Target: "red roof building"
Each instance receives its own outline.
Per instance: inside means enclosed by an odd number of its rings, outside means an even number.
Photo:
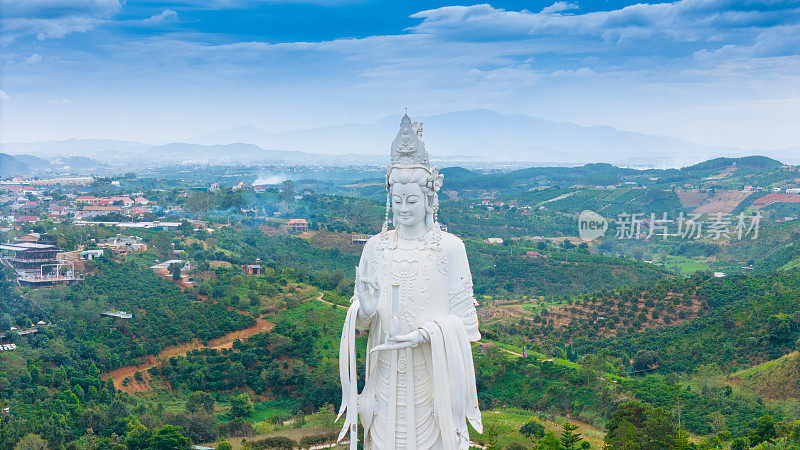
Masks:
[[[293,231],[298,232],[304,232],[309,230],[309,224],[306,219],[289,219],[288,225]]]

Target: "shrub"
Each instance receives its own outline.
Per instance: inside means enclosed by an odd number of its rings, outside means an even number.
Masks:
[[[334,442],[338,439],[338,435],[339,433],[334,431],[334,432],[325,433],[317,435],[312,435],[304,437],[299,442],[302,447],[307,447]]]
[[[532,437],[538,439],[542,438],[545,433],[545,429],[543,425],[536,420],[532,420],[527,422],[521,427],[519,431],[524,435],[528,437]]]
[[[273,437],[269,437],[250,443],[251,448],[256,449],[292,449],[299,446],[297,442],[287,437],[279,436],[275,436]]]

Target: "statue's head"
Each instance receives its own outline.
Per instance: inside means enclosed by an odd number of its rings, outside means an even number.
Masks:
[[[384,229],[387,225],[389,208],[394,211],[393,221],[395,225],[408,226],[414,225],[424,220],[428,229],[437,226],[438,197],[437,192],[442,185],[443,175],[438,173],[438,168],[431,168],[428,161],[428,155],[417,131],[408,116],[404,115],[401,121],[400,130],[392,145],[391,164],[388,169],[386,177],[388,194],[387,199],[387,214]]]
[[[423,168],[396,168],[389,173],[388,181],[390,201],[394,216],[394,225],[411,226],[424,220],[429,228],[434,225],[433,217],[435,212],[434,201],[435,191],[431,189],[428,184],[431,174]]]

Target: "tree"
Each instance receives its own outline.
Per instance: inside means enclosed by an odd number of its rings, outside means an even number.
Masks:
[[[527,437],[532,438],[540,439],[544,436],[545,432],[545,428],[541,423],[536,420],[530,420],[524,424],[520,429],[520,432]]]
[[[220,210],[227,210],[233,208],[238,209],[244,207],[247,203],[245,199],[240,191],[236,191],[226,187],[217,192],[217,204]]]
[[[0,331],[8,331],[13,325],[13,321],[11,317],[8,313],[3,313],[0,317]]]
[[[293,200],[295,193],[293,188],[293,184],[292,180],[287,180],[282,183],[281,197],[284,202],[290,202]]]
[[[204,411],[208,413],[214,412],[215,401],[211,394],[201,391],[191,393],[186,402],[186,409],[190,412],[194,413],[202,409]]]
[[[223,440],[216,446],[215,450],[232,450],[233,448],[231,444],[227,441]]]
[[[544,436],[540,439],[539,444],[539,450],[562,450],[560,441],[552,431],[547,431]]]
[[[38,435],[34,434],[28,434],[19,441],[14,448],[14,450],[48,450],[48,443]]]
[[[177,281],[181,279],[181,269],[183,264],[181,263],[173,263],[169,264],[168,269],[171,275],[172,275],[172,279]]]
[[[197,213],[204,213],[210,209],[212,205],[211,196],[205,192],[199,191],[192,191],[189,197],[186,202],[186,205],[189,211]]]
[[[189,439],[183,435],[180,428],[172,425],[164,425],[156,431],[151,440],[151,444],[150,449],[155,450],[186,450],[189,446]]]
[[[644,372],[650,370],[650,366],[657,364],[658,358],[658,353],[654,351],[644,350],[639,350],[636,354],[633,359],[633,370],[636,372]]]
[[[193,226],[188,220],[184,219],[183,219],[178,229],[184,236],[188,236],[194,231],[194,227]]]
[[[730,450],[748,450],[751,448],[749,439],[746,437],[739,437],[734,439],[731,443]]]
[[[751,430],[749,437],[751,446],[756,446],[763,442],[770,442],[777,437],[777,434],[775,426],[776,424],[774,418],[770,415],[764,415],[758,419],[755,428]]]
[[[573,450],[578,443],[582,441],[580,433],[575,433],[574,431],[579,428],[577,425],[573,425],[565,420],[563,424],[563,429],[560,441],[563,447],[564,447],[568,450]]]
[[[161,231],[156,234],[151,241],[154,247],[158,252],[161,257],[166,258],[170,258],[172,255],[172,241],[170,237],[167,232]]]
[[[140,423],[138,419],[134,419],[129,422],[127,426],[128,431],[125,437],[125,442],[129,450],[144,450],[150,447],[153,432]]]
[[[242,393],[235,397],[231,401],[231,414],[234,419],[239,419],[243,418],[248,417],[253,413],[253,403],[251,397],[246,393]]]
[[[653,450],[674,447],[676,442],[676,431],[670,414],[662,409],[653,407],[647,404],[634,401],[629,401],[618,406],[607,426],[608,430],[605,439],[606,447],[611,450],[622,449],[632,449]]]

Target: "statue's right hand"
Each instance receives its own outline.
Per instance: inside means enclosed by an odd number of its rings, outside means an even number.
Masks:
[[[356,272],[356,295],[357,295],[362,313],[366,316],[373,316],[377,310],[378,302],[380,295],[380,289],[377,283],[373,281],[369,281],[365,280],[360,277],[360,271],[357,267]]]

